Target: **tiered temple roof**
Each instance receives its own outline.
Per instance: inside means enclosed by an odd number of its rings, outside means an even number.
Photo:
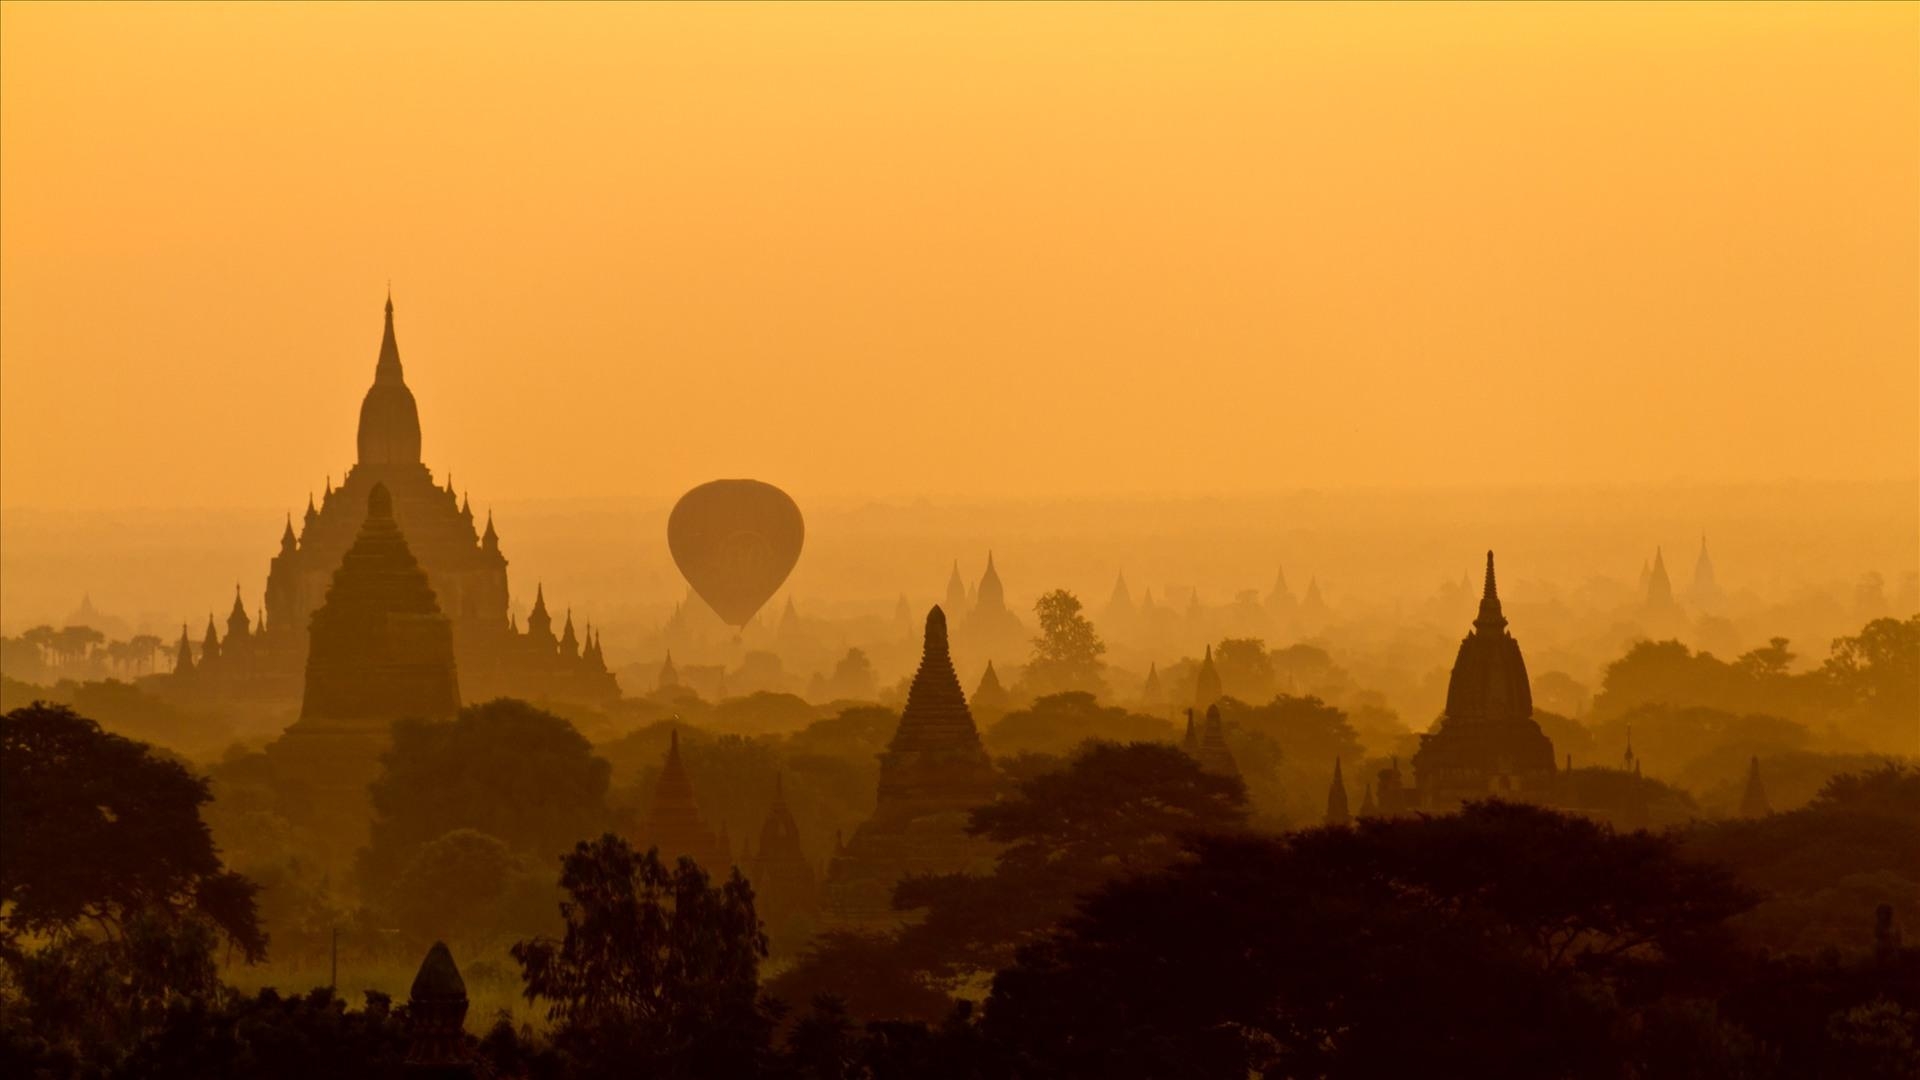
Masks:
[[[1207,707],[1204,719],[1199,726],[1191,754],[1206,771],[1219,775],[1236,777],[1240,775],[1237,765],[1225,738],[1223,721],[1217,703]],[[1190,731],[1192,722],[1189,716]]]
[[[1497,592],[1493,556],[1489,551],[1479,613],[1469,634],[1463,639],[1450,678],[1445,711],[1433,732],[1423,735],[1413,761],[1417,796],[1421,807],[1448,807],[1466,799],[1490,797],[1545,799],[1550,795],[1556,772],[1552,744],[1534,720],[1529,680],[1518,643],[1509,633]]]
[[[782,946],[796,946],[801,943],[789,929],[805,923],[817,910],[820,902],[819,883],[801,845],[799,830],[785,796],[783,779],[776,774],[774,798],[759,833],[757,848],[750,861],[749,877],[754,888],[760,915]]]
[[[670,862],[682,856],[691,858],[714,879],[723,879],[729,874],[733,863],[731,853],[719,835],[707,825],[700,811],[694,789],[681,758],[678,733],[677,728],[671,732],[669,747],[649,812],[639,829],[639,839],[643,845],[657,848],[663,861]]]
[[[994,799],[998,777],[983,746],[956,676],[949,651],[945,613],[936,605],[927,616],[923,657],[910,688],[903,715],[887,750],[881,756],[877,803],[873,817],[861,825],[831,864],[827,886],[830,914],[840,924],[892,925],[899,920],[890,903],[893,885],[909,873],[940,873],[990,869],[994,852],[992,846],[964,832],[969,811]]]
[[[366,515],[355,541],[344,556],[323,604],[313,617],[301,719],[386,724],[403,717],[452,718],[460,704],[450,621],[442,614],[426,575],[414,558],[394,516],[392,500],[385,485],[376,483],[369,494]]]
[[[1223,686],[1212,657],[1210,645],[1207,645],[1196,679],[1194,708],[1202,712],[1210,708],[1224,696]]]

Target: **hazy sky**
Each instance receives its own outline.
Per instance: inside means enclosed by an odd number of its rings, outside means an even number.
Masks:
[[[288,504],[351,463],[358,402],[372,376],[388,279],[430,466],[491,499],[673,492],[717,476],[753,475],[814,495],[1246,492],[1309,486],[1907,477],[1920,472],[1920,13],[1915,5],[1616,7],[133,7],[5,5],[0,28],[0,500],[11,506]]]

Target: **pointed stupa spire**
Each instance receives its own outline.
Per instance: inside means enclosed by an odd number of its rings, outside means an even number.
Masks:
[[[1763,785],[1757,755],[1750,758],[1750,766],[1739,814],[1744,818],[1756,818],[1768,816],[1772,813],[1771,807]]]
[[[394,310],[390,289],[384,307],[384,320],[382,340],[376,366],[376,381],[404,381],[394,325]]]
[[[1295,602],[1287,583],[1283,567],[1276,568],[1276,576],[1275,581],[1266,599],[1266,603],[1269,608],[1275,610],[1283,610],[1292,608]]]
[[[499,539],[494,524],[490,509],[486,521],[485,529],[482,538],[482,545],[484,549],[491,551],[497,551],[499,546]]]
[[[1108,603],[1109,616],[1123,616],[1132,612],[1133,604],[1130,591],[1124,575],[1124,571],[1120,571],[1117,575],[1115,584]]]
[[[1210,643],[1206,648],[1196,679],[1195,699],[1194,704],[1196,709],[1204,710],[1214,705],[1224,694],[1222,683],[1214,663]]]
[[[941,606],[931,608],[926,618],[922,659],[911,682],[899,724],[883,759],[881,801],[889,801],[890,778],[886,758],[904,759],[909,756],[934,755],[950,759],[957,770],[963,767],[969,785],[977,781],[990,793],[992,773],[967,701],[955,673],[949,649],[947,617]],[[927,793],[914,792],[915,800]]]
[[[1307,614],[1317,616],[1326,614],[1327,607],[1318,584],[1317,575],[1310,578],[1309,584],[1302,603],[1302,608]]]
[[[312,492],[310,491],[308,504],[303,517],[303,530],[310,528],[319,515]]]
[[[1150,662],[1150,667],[1142,691],[1142,701],[1149,705],[1161,703],[1164,699],[1164,691],[1157,670],[1157,663]]]
[[[188,626],[183,621],[181,636],[177,647],[174,672],[181,674],[191,673],[194,668]]]
[[[956,558],[947,587],[946,606],[957,612],[963,611],[966,603],[967,595],[967,590]]]
[[[416,401],[404,380],[395,334],[391,297],[386,303],[383,333],[374,381],[363,400],[358,429],[359,463],[366,465],[418,465],[421,460],[421,434]]]
[[[1649,573],[1646,591],[1646,605],[1651,608],[1664,608],[1673,605],[1672,583],[1664,563],[1663,551],[1657,547],[1652,567]]]
[[[562,651],[570,656],[578,655],[579,643],[575,634],[570,607],[565,612],[563,632],[559,643]]]
[[[1004,591],[1002,583],[996,569],[993,552],[989,550],[987,564],[975,595],[976,606],[981,610],[994,611],[1005,608]]]
[[[1359,813],[1359,817],[1371,817],[1378,813],[1378,805],[1376,801],[1372,781],[1365,783],[1362,803]]]
[[[976,703],[984,696],[992,696],[1004,693],[1004,688],[996,672],[992,661],[990,659],[973,696]]]
[[[297,538],[291,520],[291,513],[286,516],[286,521],[281,540],[281,549],[283,553],[295,551],[297,547]]]
[[[1349,824],[1351,819],[1346,791],[1343,778],[1341,760],[1337,757],[1329,789],[1324,820],[1324,824],[1336,826]]]
[[[731,852],[725,848],[720,838],[705,823],[699,809],[693,785],[682,760],[677,725],[670,729],[670,744],[654,794],[652,806],[642,830],[645,841],[659,848],[662,858],[690,857],[710,874],[723,875],[732,862]]]
[[[1503,630],[1508,623],[1504,617],[1497,591],[1493,551],[1489,550],[1487,554],[1482,597],[1480,603],[1479,612],[1474,625],[1482,630],[1491,631]]]

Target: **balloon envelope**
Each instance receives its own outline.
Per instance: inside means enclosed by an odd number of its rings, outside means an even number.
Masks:
[[[799,508],[788,495],[776,487],[753,479],[714,480],[686,492],[674,506],[668,521],[668,544],[674,560],[689,585],[726,623],[742,629],[786,579],[799,558],[805,529]]]

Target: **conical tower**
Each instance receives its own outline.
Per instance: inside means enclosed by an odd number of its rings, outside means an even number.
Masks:
[[[436,941],[425,957],[411,986],[406,1014],[408,1042],[403,1071],[406,1077],[458,1080],[478,1075],[466,1043],[464,1021],[469,1008],[468,991],[446,944]]]
[[[1335,766],[1328,794],[1324,823],[1331,826],[1343,826],[1349,824],[1351,820],[1340,758],[1336,758]]]
[[[928,813],[965,811],[992,799],[996,780],[949,656],[946,617],[941,608],[935,606],[927,616],[922,661],[911,684],[902,717],[886,752],[881,755],[881,770],[876,817],[912,817]]]
[[[693,859],[714,880],[724,879],[731,870],[732,859],[719,837],[706,823],[700,811],[693,786],[682,761],[678,731],[676,727],[670,733],[670,743],[647,817],[640,825],[637,841],[642,845],[657,848],[663,861],[668,862],[683,856]]]
[[[966,611],[968,591],[956,559],[946,588],[946,607],[958,614]]]
[[[174,673],[183,676],[190,676],[194,669],[191,645],[187,625],[183,622],[181,635],[176,652]]]
[[[1654,611],[1662,611],[1675,607],[1671,581],[1664,563],[1663,552],[1658,548],[1649,574],[1646,591],[1645,604],[1648,609]]]
[[[1520,648],[1509,632],[1497,590],[1493,554],[1489,550],[1479,610],[1470,633],[1463,639],[1450,678],[1445,711],[1435,730],[1422,736],[1420,748],[1414,757],[1415,785],[1420,806],[1445,809],[1465,800],[1490,797],[1547,800],[1554,784],[1555,766],[1552,744],[1534,720],[1530,685]]]
[[[404,717],[447,720],[459,710],[459,697],[450,623],[441,612],[425,574],[416,563],[394,517],[391,499],[384,484],[376,484],[370,492],[366,517],[356,539],[335,574],[325,602],[313,617],[300,722],[323,721],[383,732],[392,721]]]
[[[770,929],[770,936],[782,947],[798,947],[804,935],[795,933],[797,923],[816,912],[820,903],[819,883],[801,845],[799,830],[785,797],[783,779],[776,773],[773,801],[760,830],[757,849],[750,862],[749,877],[755,890],[757,911]]]
[[[1011,697],[999,678],[993,664],[990,660],[971,699],[970,708],[982,723],[991,723],[1006,713],[1011,706]]]
[[[1203,712],[1213,706],[1224,696],[1222,683],[1211,653],[1211,646],[1207,645],[1197,674],[1194,706],[1196,710]]]
[[[979,584],[975,597],[977,610],[992,612],[1002,611],[1006,609],[1003,585],[996,569],[993,553],[989,551],[986,568]]]
[[[385,322],[374,382],[363,399],[358,430],[359,464],[373,467],[421,464],[421,433],[416,402],[404,379],[394,329],[393,305],[390,296],[385,304]]]
[[[890,907],[893,885],[909,874],[984,872],[992,868],[994,846],[966,833],[969,812],[995,798],[997,777],[979,736],[949,655],[946,614],[938,606],[927,614],[922,660],[911,684],[901,719],[886,751],[882,755],[875,813],[855,833],[831,865],[827,885],[828,908],[835,925],[880,928],[897,925],[901,916]]]

